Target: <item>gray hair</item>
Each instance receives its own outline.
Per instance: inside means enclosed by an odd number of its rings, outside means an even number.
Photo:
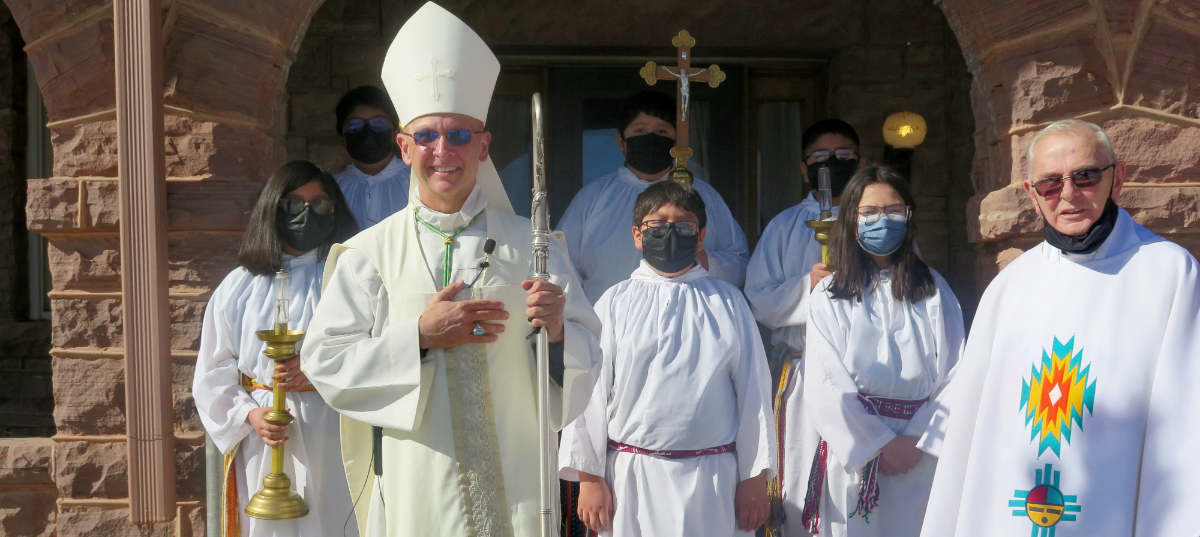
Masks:
[[[1103,129],[1094,123],[1077,119],[1066,119],[1052,122],[1045,127],[1036,134],[1027,148],[1025,156],[1025,176],[1032,181],[1034,148],[1044,136],[1054,134],[1079,133],[1092,133],[1103,152],[1113,164],[1117,158],[1110,139]]]

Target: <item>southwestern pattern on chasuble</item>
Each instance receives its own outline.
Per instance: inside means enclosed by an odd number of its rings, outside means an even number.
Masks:
[[[1097,382],[1090,376],[1090,364],[1083,365],[1083,348],[1075,349],[1075,339],[1073,335],[1065,344],[1054,338],[1049,354],[1043,349],[1041,360],[1033,365],[1029,377],[1022,380],[1020,404],[1026,426],[1030,427],[1030,442],[1037,444],[1037,458],[1049,450],[1061,460],[1064,445],[1070,443],[1073,428],[1083,431],[1085,415],[1092,416]],[[1012,509],[1012,516],[1026,518],[1032,523],[1030,537],[1054,537],[1058,523],[1075,521],[1082,508],[1076,495],[1064,494],[1060,486],[1061,472],[1054,470],[1051,463],[1035,471],[1032,487],[1024,489],[1017,488],[1007,506]]]

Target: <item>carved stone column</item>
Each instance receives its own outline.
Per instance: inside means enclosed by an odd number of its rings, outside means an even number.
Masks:
[[[166,197],[163,135],[161,9],[156,0],[115,0],[113,6],[119,175],[121,279],[124,329],[130,516],[135,524],[172,520],[175,515],[174,439],[171,421],[172,405],[167,266]]]

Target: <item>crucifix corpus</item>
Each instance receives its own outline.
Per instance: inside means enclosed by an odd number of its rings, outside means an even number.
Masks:
[[[695,68],[691,66],[691,49],[697,43],[687,30],[682,30],[670,41],[677,49],[677,66],[661,66],[652,61],[647,62],[638,73],[648,85],[654,86],[659,80],[677,80],[676,142],[669,154],[676,160],[671,176],[673,180],[686,184],[692,184],[692,175],[685,165],[694,153],[689,144],[689,126],[690,82],[706,82],[712,89],[717,87],[726,79],[726,75],[715,63],[707,68]]]

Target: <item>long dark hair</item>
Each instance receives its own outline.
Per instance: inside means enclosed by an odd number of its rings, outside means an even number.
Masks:
[[[312,181],[318,181],[326,195],[335,203],[334,215],[335,225],[329,240],[318,247],[318,257],[325,258],[332,243],[343,241],[358,232],[358,226],[350,211],[342,193],[332,176],[311,162],[299,160],[286,163],[273,173],[261,189],[256,203],[251,213],[238,253],[238,263],[254,275],[271,275],[282,267],[283,243],[278,234],[276,220],[279,212],[278,203],[286,195]]]
[[[889,168],[875,165],[866,167],[855,174],[843,192],[837,222],[833,229],[830,244],[831,261],[835,270],[830,291],[834,298],[854,298],[861,302],[864,291],[874,284],[878,276],[878,270],[871,255],[857,243],[857,210],[865,190],[869,185],[882,183],[888,185],[897,192],[911,211],[904,240],[899,249],[890,255],[892,275],[892,296],[898,300],[916,302],[933,295],[936,289],[930,269],[914,250],[914,240],[917,230],[916,219],[911,216],[916,210],[915,201],[908,184],[903,177]]]

